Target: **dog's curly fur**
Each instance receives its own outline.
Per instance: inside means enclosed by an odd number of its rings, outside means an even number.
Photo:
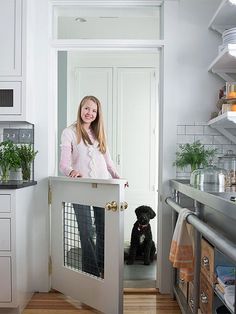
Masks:
[[[135,259],[137,255],[143,256],[144,260],[144,265],[149,265],[153,261],[156,250],[155,244],[153,240],[152,241],[152,236],[151,227],[149,223],[150,219],[153,219],[156,215],[152,208],[148,206],[143,205],[138,207],[135,211],[137,218],[137,220],[134,225],[132,229],[130,246],[127,264],[130,265],[134,263]]]

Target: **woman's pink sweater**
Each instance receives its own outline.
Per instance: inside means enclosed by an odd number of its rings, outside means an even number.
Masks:
[[[98,143],[90,131],[88,134],[93,144],[91,145],[86,145],[82,139],[78,145],[77,142],[76,131],[75,126],[70,126],[63,130],[61,138],[61,157],[59,166],[61,171],[64,175],[68,176],[72,170],[76,170],[80,173],[82,177],[87,178],[96,178],[101,179],[116,178],[120,178],[118,173],[111,158],[108,148],[105,154],[101,153],[98,148]]]

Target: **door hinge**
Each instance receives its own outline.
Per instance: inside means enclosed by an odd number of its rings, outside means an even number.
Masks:
[[[51,205],[52,201],[52,192],[50,184],[48,187],[48,205]]]
[[[120,165],[120,154],[118,154],[117,157],[117,165]]]
[[[52,273],[52,260],[51,256],[49,256],[48,265],[48,274],[51,275]]]

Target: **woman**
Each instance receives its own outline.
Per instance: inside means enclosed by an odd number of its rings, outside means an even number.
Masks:
[[[62,173],[73,178],[79,177],[88,178],[106,179],[111,178],[119,178],[119,174],[116,170],[112,160],[107,146],[101,107],[100,101],[95,96],[87,96],[82,99],[78,109],[77,121],[72,125],[63,130],[61,138],[61,152],[60,169]],[[96,230],[96,247],[93,240],[93,232],[90,206],[77,204],[73,204],[79,231],[82,251],[82,270],[99,277],[103,273],[104,261],[104,208],[93,207]]]

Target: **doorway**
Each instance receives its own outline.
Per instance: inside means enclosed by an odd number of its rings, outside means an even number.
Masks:
[[[160,63],[160,49],[164,46],[161,37],[161,0],[151,4],[144,1],[134,1],[132,5],[124,1],[103,1],[102,5],[96,1],[90,0],[88,6],[84,5],[83,1],[77,0],[76,4],[68,4],[63,0],[59,5],[57,1],[52,7],[53,25],[53,46],[57,55],[57,63],[55,67],[58,83],[57,89],[58,93],[58,126],[58,149],[60,144],[60,136],[63,128],[74,122],[79,101],[84,95],[93,94],[101,100],[105,116],[106,130],[110,152],[121,176],[127,178],[129,182],[129,187],[126,191],[126,200],[129,206],[125,213],[124,236],[125,255],[128,251],[132,227],[136,220],[135,209],[141,205],[150,205],[157,214],[158,150],[158,119],[159,103],[158,86]],[[156,262],[149,267],[143,265],[139,260],[135,265],[125,265],[125,287],[157,287],[156,280],[157,269]],[[151,220],[152,234],[157,247],[157,218]],[[139,275],[149,273],[143,277]]]
[[[129,206],[125,213],[124,235],[125,259],[128,253],[132,228],[136,220],[135,210],[138,206],[148,205],[157,213],[157,165],[158,147],[157,142],[158,88],[159,66],[159,53],[124,51],[120,52],[94,51],[59,51],[58,57],[58,148],[60,143],[60,135],[63,129],[74,122],[79,102],[85,95],[94,95],[100,99],[102,103],[108,143],[111,155],[121,176],[129,181],[129,187],[126,191],[126,200]],[[148,267],[143,264],[143,259],[137,259],[133,265],[125,265],[124,270],[125,287],[156,287],[156,260]],[[157,223],[156,218],[150,221],[154,241],[157,248]]]

